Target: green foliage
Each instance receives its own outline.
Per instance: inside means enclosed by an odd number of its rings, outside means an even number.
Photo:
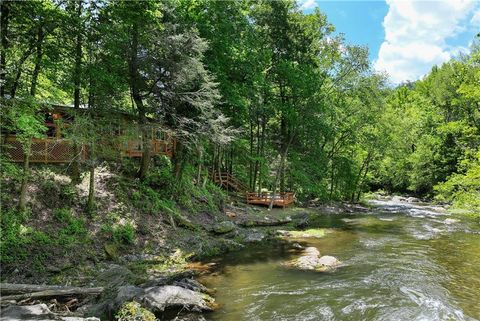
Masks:
[[[112,231],[112,235],[115,242],[122,244],[129,245],[134,243],[136,231],[134,226],[130,223],[126,223],[126,224],[113,227]]]
[[[49,202],[44,205],[51,207],[60,207],[64,206],[68,208],[69,207],[73,206],[77,198],[77,193],[74,187],[70,184],[64,184],[54,180],[51,175],[47,175],[44,179],[40,180],[41,184],[40,185],[41,199]]]
[[[115,316],[116,320],[121,321],[155,321],[156,319],[155,315],[151,312],[144,308],[137,302],[131,301],[133,302],[128,302],[122,305],[122,306],[119,310]]]
[[[0,215],[1,223],[0,243],[1,263],[6,264],[27,258],[27,252],[24,245],[28,242],[24,235],[29,231],[22,225],[25,218],[25,213],[21,213],[14,210],[2,210]]]
[[[7,211],[2,211],[1,220],[1,243],[2,263],[7,264],[13,263],[25,260],[29,258],[36,262],[41,266],[43,262],[47,261],[50,255],[54,255],[56,249],[60,248],[66,251],[80,245],[84,246],[88,242],[87,235],[87,231],[84,220],[73,216],[70,209],[62,208],[53,210],[52,217],[55,222],[51,225],[45,223],[43,229],[38,228],[26,227],[27,218],[25,214],[13,210]],[[35,250],[42,246],[42,251]],[[45,249],[52,248],[52,251]]]
[[[178,217],[181,210],[193,212],[216,211],[223,201],[224,193],[208,181],[207,169],[233,173],[252,190],[295,191],[298,199],[340,200],[359,201],[362,192],[379,188],[394,192],[406,192],[429,196],[439,193],[449,200],[470,172],[462,164],[470,161],[478,148],[480,122],[478,81],[480,77],[478,44],[473,44],[471,54],[437,67],[423,80],[393,88],[386,88],[386,77],[375,73],[369,61],[367,48],[347,44],[341,35],[334,35],[334,27],[320,10],[305,13],[294,0],[264,1],[176,1],[170,2],[105,0],[97,7],[80,2],[60,6],[48,1],[2,3],[2,8],[9,8],[8,45],[5,49],[5,93],[2,97],[2,129],[16,133],[27,151],[33,138],[41,137],[45,131],[41,100],[78,105],[79,97],[87,97],[88,110],[77,111],[63,134],[75,143],[88,146],[90,169],[105,159],[112,163],[119,159],[118,146],[150,137],[152,127],[163,128],[177,140],[173,160],[163,157],[141,160],[122,159],[122,170],[130,179],[121,181],[116,191],[119,198],[146,214]],[[72,207],[76,195],[73,189],[53,183],[41,189],[57,197],[52,207]],[[15,177],[15,167],[0,163],[9,177]],[[26,168],[21,191],[24,197],[29,174]],[[131,126],[119,133],[118,125],[127,119]],[[462,204],[469,203],[475,194],[468,194]],[[440,185],[448,180],[456,188]],[[93,188],[89,200],[93,203]]]
[[[18,100],[12,101],[2,101],[3,108],[1,113],[2,119],[2,126],[4,126],[10,130],[15,132],[17,138],[25,148],[29,148],[29,142],[34,138],[41,138],[47,129],[44,124],[44,120],[38,112],[41,107],[34,99],[29,97],[27,99],[19,101]]]
[[[464,164],[465,170],[461,173],[456,173],[452,175],[445,181],[435,186],[435,191],[437,192],[436,199],[440,201],[445,201],[453,203],[454,207],[470,211],[480,217],[480,151],[477,155],[477,159],[473,161],[465,161]]]
[[[373,175],[369,181],[372,187],[382,187],[392,192],[407,192],[430,197],[435,196],[439,201],[453,203],[454,207],[466,209],[474,212],[478,210],[478,158],[477,154],[480,147],[480,115],[474,107],[475,103],[472,98],[477,90],[473,84],[480,69],[474,58],[478,55],[478,49],[473,48],[472,56],[458,60],[453,60],[440,67],[434,67],[429,75],[423,80],[396,88],[389,95],[382,121],[388,132],[385,138],[389,144],[385,151],[385,156],[374,163]],[[397,117],[400,113],[404,117]]]

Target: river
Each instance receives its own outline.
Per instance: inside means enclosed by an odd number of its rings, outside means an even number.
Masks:
[[[299,239],[301,245],[317,247],[322,255],[333,255],[344,263],[335,271],[326,273],[298,271],[286,268],[282,263],[300,254],[288,243],[254,246],[241,251],[227,255],[220,260],[217,273],[204,277],[201,281],[209,287],[216,289],[215,297],[220,306],[218,310],[204,316],[209,320],[235,321],[248,320],[403,320],[480,320],[480,235],[478,223],[467,219],[456,221],[442,208],[419,203],[409,203],[398,198],[371,201],[375,208],[370,212],[339,215],[321,214],[316,227],[328,228],[328,233],[322,238]]]

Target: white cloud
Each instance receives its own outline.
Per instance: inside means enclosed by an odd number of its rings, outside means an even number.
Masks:
[[[315,8],[318,4],[317,5],[316,0],[299,0],[298,3],[299,6],[301,10],[305,10]]]
[[[471,24],[478,27],[479,25],[480,27],[480,9],[478,9],[474,14],[470,22],[471,22]]]
[[[478,4],[475,0],[414,1],[387,0],[389,10],[383,21],[385,32],[385,38],[379,50],[378,58],[375,62],[375,68],[379,71],[387,71],[393,82],[397,83],[407,80],[417,80],[428,72],[433,65],[442,63],[451,58],[454,54],[465,49],[457,46],[453,48],[447,45],[446,40],[466,30],[471,16]],[[469,23],[474,23],[476,15],[480,15],[478,11]]]

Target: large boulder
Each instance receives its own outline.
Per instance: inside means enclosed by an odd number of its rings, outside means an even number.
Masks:
[[[18,305],[12,305],[2,308],[0,319],[0,321],[101,321],[97,318],[93,317],[87,318],[70,316],[60,316],[50,311],[46,304],[37,304],[35,305],[20,306]]]
[[[174,285],[167,285],[169,286],[153,287],[145,289],[143,294],[138,297],[143,306],[153,312],[162,312],[168,308],[183,308],[189,311],[201,312],[202,311],[209,311],[213,310],[212,306],[213,302],[212,298],[205,294],[197,292]]]
[[[175,281],[174,281],[172,285],[179,286],[183,288],[191,290],[196,292],[209,293],[212,291],[206,287],[202,284],[194,279],[190,278],[183,278],[183,279]]]
[[[142,295],[143,293],[143,289],[139,287],[131,285],[125,285],[127,286],[122,286],[118,288],[117,294],[113,305],[113,310],[116,310],[126,302],[134,300],[137,297]]]
[[[103,286],[107,288],[117,288],[123,285],[134,283],[137,278],[129,269],[123,266],[117,265],[111,265],[110,267],[98,275],[96,279],[98,284]]]
[[[316,266],[317,266],[320,253],[316,248],[312,247],[307,247],[309,248],[306,248],[303,255],[297,259],[293,261],[293,266],[303,270],[315,270]]]
[[[341,265],[341,262],[336,258],[332,256],[323,256],[318,259],[317,264],[315,270],[320,271],[328,271],[332,270]]]
[[[215,233],[220,234],[224,234],[233,231],[236,227],[236,226],[233,222],[229,221],[224,221],[214,225],[213,229]]]
[[[298,269],[305,270],[319,271],[321,272],[330,271],[338,267],[341,263],[339,260],[332,256],[320,256],[320,252],[314,247],[307,247],[304,251],[302,256],[288,263],[287,265]]]

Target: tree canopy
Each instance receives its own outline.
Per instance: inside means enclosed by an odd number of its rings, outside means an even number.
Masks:
[[[132,115],[144,143],[142,160],[138,162],[138,177],[145,182],[156,165],[151,160],[149,140],[152,126],[159,126],[176,137],[177,144],[171,169],[176,179],[181,179],[185,171],[193,174],[187,178],[201,185],[209,171],[229,172],[245,183],[251,191],[295,192],[299,201],[315,199],[359,201],[363,192],[379,189],[432,197],[478,210],[480,195],[480,47],[474,43],[470,53],[433,68],[427,76],[415,82],[392,86],[386,76],[375,72],[368,57],[368,48],[348,44],[320,10],[304,13],[293,0],[267,1],[132,1],[43,0],[39,1],[1,1],[1,101],[10,111],[2,111],[2,126],[18,132],[27,147],[32,138],[45,134],[34,115],[44,103],[72,105],[74,110],[86,109],[110,113],[120,112]],[[77,150],[81,144],[97,145],[105,134],[94,128],[106,124],[94,117],[87,121],[95,126],[86,126],[84,117],[76,117],[89,131],[69,131]],[[91,164],[77,162],[78,171],[85,171]]]

